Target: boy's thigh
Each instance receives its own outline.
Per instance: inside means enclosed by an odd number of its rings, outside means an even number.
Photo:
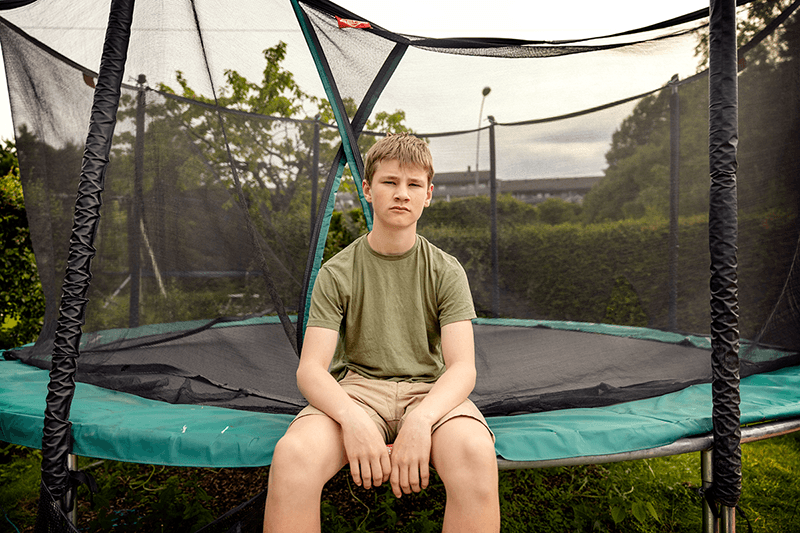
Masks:
[[[490,437],[492,444],[495,440],[495,437],[483,415],[474,403],[471,400],[467,399],[447,413],[432,426],[432,434],[435,435],[438,430],[443,427],[451,420],[465,418],[475,423],[470,424],[466,427],[473,427],[472,431]],[[407,406],[404,418],[418,406],[424,396],[421,396]]]
[[[378,428],[385,442],[389,442],[392,431],[390,418],[388,421],[384,408],[386,395],[384,391],[374,389],[367,383],[367,379],[356,375],[352,377],[355,373],[351,372],[340,384],[353,402],[365,411]],[[290,425],[290,429],[299,421],[310,417],[323,416],[327,418],[327,414],[312,405],[308,405],[301,410]],[[338,423],[334,422],[338,428]]]
[[[397,382],[369,379],[351,371],[339,382],[343,389],[347,392],[351,399],[367,413],[376,425],[387,443],[393,442],[408,415],[421,403],[433,387],[433,383],[413,382]],[[447,413],[432,426],[434,436],[438,429],[452,419],[461,418],[468,418],[476,422],[477,431],[482,431],[491,438],[491,442],[494,443],[494,435],[480,411],[471,400],[467,399]],[[298,414],[290,426],[290,428],[305,418],[321,416],[328,418],[323,411],[309,405]]]

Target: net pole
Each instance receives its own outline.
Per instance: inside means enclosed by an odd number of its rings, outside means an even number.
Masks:
[[[668,249],[669,259],[669,289],[668,312],[668,329],[676,332],[678,328],[677,319],[678,278],[679,241],[678,230],[679,207],[680,151],[680,112],[679,79],[677,73],[670,81],[669,85],[671,90],[670,103],[670,215]]]
[[[335,198],[346,162],[351,165],[367,225],[371,230],[372,220],[371,204],[367,203],[364,197],[361,183],[353,170],[352,158],[348,151],[348,146],[355,148],[363,175],[363,162],[355,141],[361,133],[381,94],[396,70],[408,47],[408,43],[401,42],[396,44],[385,60],[381,68],[368,89],[351,122],[340,123],[341,117],[337,117],[337,125],[342,142],[336,155],[323,192],[314,227],[310,239],[309,254],[298,308],[297,333],[296,345],[301,349],[314,283],[321,264],[331,217],[335,204]],[[315,60],[319,75],[331,103],[338,102],[332,109],[344,109],[319,41],[297,0],[292,0],[292,4],[310,51]]]
[[[310,235],[313,234],[316,222],[319,173],[320,147],[320,121],[321,117],[318,113],[315,117],[314,129],[312,163],[311,176],[311,197],[310,220]]]
[[[709,243],[711,263],[710,273],[712,368],[712,415],[714,442],[714,478],[711,494],[712,499],[721,506],[720,515],[733,516],[728,510],[737,506],[741,493],[741,435],[740,426],[738,296],[737,247],[738,230],[736,178],[738,134],[738,93],[735,0],[710,0],[709,56],[709,158],[710,178]],[[733,531],[736,525],[726,522],[727,531]]]
[[[90,263],[96,253],[93,244],[99,222],[102,191],[114,132],[133,15],[134,0],[114,0],[111,5],[98,79],[96,86],[78,188],[66,271],[52,356],[52,366],[48,388],[42,442],[42,484],[53,496],[56,501],[63,501],[69,492],[68,456],[72,448],[69,415],[75,387],[74,378],[76,372],[80,341],[87,303],[86,295],[91,281]]]
[[[129,317],[129,327],[134,328],[140,325],[141,264],[141,254],[140,222],[142,218],[143,200],[144,149],[146,101],[145,84],[146,80],[144,75],[140,75],[138,79],[138,85],[136,115],[136,128],[134,150],[134,184],[128,224],[128,238],[130,274]]]
[[[364,164],[357,143],[357,136],[348,117],[341,95],[320,41],[307,15],[299,4],[299,0],[290,0],[302,32],[310,51],[333,112],[348,164],[358,193],[368,228],[372,229],[372,218],[369,205],[364,196],[362,189],[362,181],[364,177]]]
[[[498,318],[500,301],[499,294],[499,264],[498,243],[497,220],[497,190],[496,167],[496,154],[495,131],[496,123],[493,116],[489,116],[490,126],[489,130],[490,158],[490,193],[491,215],[491,255],[492,277],[492,313],[494,318]]]

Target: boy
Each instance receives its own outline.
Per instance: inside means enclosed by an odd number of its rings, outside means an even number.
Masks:
[[[389,481],[396,497],[425,489],[429,479],[429,463],[435,467],[447,490],[443,532],[499,532],[500,524],[497,468],[493,436],[477,408],[467,398],[475,383],[474,343],[471,320],[475,315],[465,273],[457,261],[416,234],[417,220],[431,201],[433,168],[427,143],[406,133],[384,137],[366,154],[364,194],[374,211],[373,229],[322,266],[313,291],[308,324],[297,374],[298,387],[310,404],[297,416],[275,448],[269,479],[264,532],[320,532],[320,499],[324,484],[346,464],[355,483],[367,489]]]

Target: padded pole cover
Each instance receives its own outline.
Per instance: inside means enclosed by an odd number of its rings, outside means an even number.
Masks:
[[[134,0],[113,0],[111,7],[98,79],[96,86],[87,139],[83,159],[66,271],[53,350],[42,441],[42,483],[49,488],[55,499],[61,499],[68,488],[69,474],[67,467],[67,458],[71,450],[69,414],[73,395],[78,352],[87,301],[86,296],[91,280],[90,263],[95,254],[93,243],[100,217],[101,196],[115,126],[132,20]]]
[[[714,450],[714,484],[711,495],[718,502],[730,507],[737,505],[741,492],[741,469],[740,426],[737,240],[738,232],[736,179],[738,134],[738,95],[735,0],[710,0],[709,87],[710,108],[709,151],[710,179],[709,241],[711,261],[710,291],[711,295],[712,386]]]

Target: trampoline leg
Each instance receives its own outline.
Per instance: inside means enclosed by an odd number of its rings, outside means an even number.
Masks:
[[[736,529],[735,512],[735,508],[721,505],[719,511],[719,518],[715,517],[714,513],[705,498],[703,500],[703,533],[735,533]],[[702,489],[706,490],[711,487],[713,480],[713,449],[709,449],[701,451],[701,467]]]
[[[735,511],[735,507],[731,507],[722,505],[724,506],[720,506],[720,529],[721,533],[735,533],[736,529]]]
[[[706,490],[711,487],[713,480],[713,449],[701,450],[701,469],[702,489]],[[703,533],[719,533],[718,521],[715,517],[712,509],[705,498],[702,499],[702,517]]]
[[[67,510],[67,517],[73,525],[77,525],[76,507],[77,509],[77,500],[74,494],[67,493],[67,501],[71,501],[71,508]],[[67,467],[69,471],[77,471],[77,456],[73,454],[69,454],[67,458]],[[70,488],[69,492],[75,491],[78,489]]]

